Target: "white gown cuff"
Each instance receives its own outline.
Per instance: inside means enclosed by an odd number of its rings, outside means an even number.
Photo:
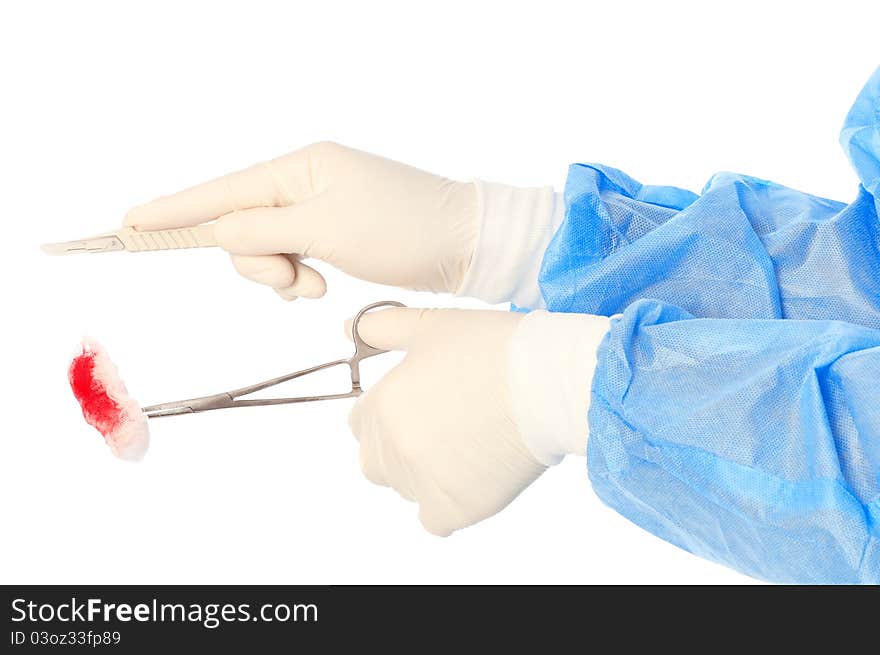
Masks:
[[[481,226],[472,261],[456,295],[474,297],[490,303],[512,302],[518,306],[526,308],[544,308],[545,304],[538,286],[538,277],[544,253],[564,216],[564,204],[561,194],[553,192],[552,187],[534,188],[522,188],[475,180]]]
[[[540,309],[525,316],[511,338],[508,355],[508,382],[514,417],[523,440],[535,458],[546,466],[556,465],[566,454],[585,455],[588,436],[587,412],[589,407],[592,380],[597,361],[596,352],[610,325],[608,317],[579,314],[549,313]]]

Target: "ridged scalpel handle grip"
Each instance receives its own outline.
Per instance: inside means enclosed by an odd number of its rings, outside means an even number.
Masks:
[[[206,224],[192,227],[161,230],[138,231],[132,228],[124,228],[116,233],[129,252],[157,251],[175,249],[211,247],[217,246],[213,225]]]

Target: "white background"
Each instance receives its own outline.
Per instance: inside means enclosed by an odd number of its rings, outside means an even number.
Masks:
[[[345,355],[342,321],[368,301],[391,298],[413,305],[478,305],[360,283],[325,268],[330,290],[323,300],[288,303],[238,277],[218,250],[49,258],[38,252],[40,242],[81,237],[116,226],[131,205],[321,139],[330,139],[462,179],[477,177],[514,184],[562,186],[570,161],[599,161],[622,168],[643,182],[675,184],[697,190],[717,169],[744,172],[842,200],[854,198],[857,182],[835,140],[851,101],[880,59],[880,11],[876,2],[795,3],[469,2],[338,3],[56,2],[5,3],[0,11],[0,169],[4,229],[0,473],[0,583],[491,583],[741,583],[749,579],[681,551],[639,530],[599,503],[590,489],[583,458],[572,458],[547,473],[498,516],[442,540],[422,531],[413,506],[361,477],[355,443],[345,424],[349,401],[308,406],[250,409],[154,421],[152,450],[139,466],[117,461],[82,417],[66,383],[66,366],[83,332],[104,342],[134,396],[146,404],[222,390]],[[392,358],[379,358],[369,367],[368,383],[390,367]]]

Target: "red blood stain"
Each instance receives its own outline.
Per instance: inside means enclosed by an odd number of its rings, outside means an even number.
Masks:
[[[74,394],[80,404],[86,421],[93,426],[105,437],[120,425],[122,417],[122,409],[108,394],[103,382],[95,377],[95,353],[84,349],[82,353],[73,359],[69,369],[69,381]]]

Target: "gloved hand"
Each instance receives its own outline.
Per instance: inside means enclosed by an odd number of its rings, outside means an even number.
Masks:
[[[547,468],[568,453],[585,454],[587,435],[587,411],[596,350],[608,327],[608,318],[538,311],[527,315],[501,311],[433,310],[397,308],[368,313],[359,322],[359,333],[366,342],[378,348],[407,351],[404,360],[358,400],[350,415],[350,427],[359,441],[361,467],[368,480],[392,487],[405,498],[419,503],[419,519],[427,530],[441,537],[493,515],[509,503]]]
[[[274,288],[283,298],[320,297],[326,292],[325,283],[320,273],[300,262],[301,257],[316,257],[360,279],[419,290],[454,292],[462,289],[468,270],[472,270],[466,292],[478,297],[485,286],[500,296],[512,294],[525,269],[534,269],[548,240],[554,199],[551,189],[518,189],[501,185],[456,182],[396,162],[327,142],[323,142],[129,210],[124,223],[137,229],[163,229],[196,225],[216,219],[215,233],[219,245],[232,254],[233,264],[243,276]],[[471,266],[479,242],[482,265]],[[511,225],[518,225],[523,237],[520,244]]]

